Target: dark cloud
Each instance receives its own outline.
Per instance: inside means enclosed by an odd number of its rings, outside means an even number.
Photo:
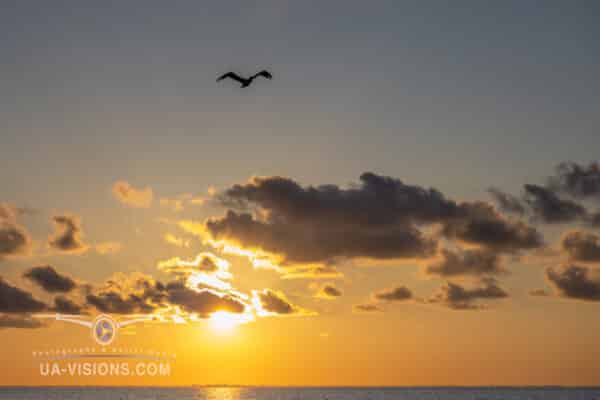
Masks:
[[[549,179],[549,187],[557,191],[563,192],[577,198],[600,197],[600,164],[593,162],[586,166],[580,165],[573,162],[563,162],[557,166],[555,175]]]
[[[495,188],[491,188],[487,190],[499,206],[502,211],[519,215],[523,215],[526,211],[525,207],[522,201],[517,197],[507,193],[503,192]]]
[[[593,213],[589,213],[587,218],[586,220],[587,224],[594,228],[596,228],[600,227],[600,211],[597,211]]]
[[[588,301],[600,301],[600,277],[598,273],[588,268],[574,265],[567,265],[560,269],[546,268],[546,276],[549,282],[554,286],[561,296],[574,299]]]
[[[27,278],[41,287],[46,291],[52,293],[63,292],[69,292],[76,288],[77,284],[73,279],[68,276],[59,274],[52,266],[38,266],[31,269],[24,273],[23,277]]]
[[[54,236],[51,237],[48,242],[51,247],[63,252],[74,253],[78,253],[86,251],[89,247],[82,241],[82,232],[80,222],[78,218],[74,216],[64,215],[54,216],[53,219],[57,230]]]
[[[167,285],[168,299],[171,304],[180,306],[184,310],[191,313],[196,313],[202,316],[206,316],[214,312],[220,311],[224,311],[232,313],[243,313],[247,306],[239,299],[227,294],[222,294],[210,289],[193,290],[178,282]]]
[[[283,294],[274,291],[269,289],[265,289],[263,290],[254,292],[260,302],[262,309],[268,312],[278,314],[293,314],[298,312],[298,309],[287,300]]]
[[[234,185],[218,197],[225,206],[244,209],[259,208],[268,217],[263,221],[256,220],[248,213],[229,212],[224,218],[208,221],[207,230],[213,237],[234,240],[248,247],[257,247],[269,252],[284,255],[288,262],[323,262],[346,257],[365,257],[383,259],[425,257],[430,256],[435,247],[435,243],[421,234],[414,224],[431,223],[445,219],[457,213],[457,205],[438,191],[404,184],[401,180],[366,172],[360,176],[360,184],[347,188],[329,185],[303,187],[291,179],[283,177],[258,177],[243,185]]]
[[[375,312],[381,312],[383,311],[378,304],[370,303],[367,303],[363,304],[358,304],[353,306],[353,310],[356,312],[362,312],[366,313]]]
[[[546,187],[530,184],[524,185],[525,194],[524,198],[531,210],[535,219],[547,223],[565,223],[574,221],[585,218],[587,213],[585,208],[581,205],[571,200],[561,198],[554,192]]]
[[[342,292],[339,289],[332,285],[324,285],[319,291],[317,294],[317,297],[322,298],[329,299],[338,297],[342,296]]]
[[[430,274],[436,274],[442,276],[473,275],[490,275],[499,274],[505,272],[501,265],[499,256],[493,251],[479,249],[469,250],[460,250],[456,252],[446,249],[442,249],[441,252],[442,259],[438,262],[430,265],[426,268],[426,272]]]
[[[405,286],[401,286],[391,289],[385,289],[374,294],[374,298],[377,300],[390,301],[402,301],[411,299],[413,296],[412,292]]]
[[[175,257],[168,260],[159,262],[158,268],[166,272],[181,275],[189,275],[196,272],[215,273],[219,271],[226,271],[228,268],[228,262],[218,257],[211,253],[201,253],[191,260],[185,260],[178,257]]]
[[[231,208],[224,217],[208,219],[200,232],[213,240],[230,242],[240,247],[277,256],[277,262],[284,266],[315,263],[330,265],[347,258],[396,259],[427,258],[433,255],[437,246],[436,240],[423,234],[420,229],[425,225],[440,224],[444,227],[443,232],[447,237],[473,243],[500,251],[514,251],[538,247],[542,242],[540,234],[533,228],[522,222],[504,218],[489,203],[479,202],[458,204],[435,189],[408,185],[397,179],[366,172],[360,176],[360,183],[344,189],[336,185],[302,186],[291,179],[283,177],[255,177],[245,184],[234,185],[216,197],[222,204]]]
[[[426,257],[434,253],[435,247],[434,241],[426,238],[417,228],[407,226],[389,227],[385,229],[371,229],[367,226],[363,227],[337,226],[328,224],[323,221],[312,226],[292,223],[281,220],[266,222],[256,220],[249,213],[237,213],[230,210],[225,217],[207,220],[206,229],[214,240],[228,240],[250,248],[257,248],[270,253],[284,256],[284,263],[334,262],[339,258],[366,257],[383,259],[402,258],[417,258]]]
[[[302,278],[319,279],[332,279],[339,278],[344,275],[339,271],[332,265],[310,265],[308,266],[304,266],[291,268],[287,268],[282,278],[287,279],[298,279]]]
[[[0,315],[0,329],[6,328],[10,328],[33,329],[40,328],[45,325],[39,320],[26,315],[24,316],[19,316],[3,314],[4,315]]]
[[[233,313],[241,313],[245,311],[245,303],[234,296],[227,293],[221,293],[216,290],[203,288],[199,289],[187,287],[184,281],[174,281],[164,284],[145,276],[123,284],[110,279],[100,291],[86,295],[87,303],[102,312],[121,314],[150,313],[162,308],[177,306],[189,313],[195,313],[204,318],[215,311],[225,311]]]
[[[54,298],[54,304],[53,311],[64,314],[82,314],[85,308],[76,303],[72,300],[64,296],[60,295]]]
[[[466,202],[460,204],[460,212],[458,216],[450,219],[443,227],[443,232],[447,237],[482,246],[495,251],[516,251],[540,247],[543,243],[541,234],[534,228],[518,220],[508,219],[500,215],[490,204],[482,202]]]
[[[155,306],[146,301],[147,300],[135,294],[123,295],[115,291],[110,291],[97,294],[87,294],[86,299],[87,303],[102,312],[107,313],[123,314],[144,313],[150,313],[155,310]]]
[[[11,256],[24,254],[28,252],[31,246],[31,239],[27,231],[17,223],[16,219],[18,214],[20,214],[19,210],[16,209],[8,204],[0,203],[0,259],[6,256]]]
[[[31,240],[28,234],[24,229],[17,225],[8,224],[0,222],[0,258],[7,256],[17,255],[26,253],[30,247]]]
[[[561,243],[562,249],[568,254],[570,259],[574,261],[587,262],[600,262],[600,236],[590,233],[578,231],[572,231],[563,236]]]
[[[359,185],[346,189],[333,185],[327,185],[303,187],[291,179],[283,177],[255,177],[248,184],[234,186],[224,192],[220,198],[225,205],[246,207],[256,205],[270,212],[272,219],[283,219],[300,223],[306,223],[365,226],[386,226],[402,224],[409,222],[433,222],[449,217],[456,212],[456,204],[452,201],[448,200],[437,190],[408,185],[397,179],[368,172],[361,174]]]
[[[470,288],[464,287],[456,283],[447,282],[446,285],[441,287],[440,291],[431,298],[428,302],[443,304],[450,308],[458,310],[467,310],[480,309],[485,307],[478,302],[480,300],[489,300],[506,298],[509,294],[500,287],[494,279],[484,279],[478,286]]]
[[[0,276],[0,313],[30,313],[43,311],[47,309],[47,305],[33,297],[32,294],[17,287],[11,285]]]
[[[163,302],[167,296],[165,285],[148,276],[143,275],[127,276],[120,274],[114,278],[107,280],[103,286],[95,290],[91,290],[86,296],[86,301],[87,305],[95,307],[99,311],[107,313],[123,314],[150,313],[163,306]]]
[[[538,297],[546,297],[551,295],[544,289],[539,288],[537,289],[533,289],[529,291],[529,295],[531,296]]]

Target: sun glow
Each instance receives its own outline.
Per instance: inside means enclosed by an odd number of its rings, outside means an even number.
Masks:
[[[236,327],[242,324],[249,322],[253,318],[249,315],[238,314],[234,314],[227,312],[223,311],[219,311],[210,315],[209,322],[211,328],[215,331],[219,333],[229,333],[233,331]]]

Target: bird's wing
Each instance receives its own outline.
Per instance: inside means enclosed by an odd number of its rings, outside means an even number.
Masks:
[[[244,81],[244,79],[238,75],[233,72],[228,72],[217,78],[217,82],[222,80],[226,78],[229,78],[237,81],[241,83],[245,82]]]
[[[272,79],[272,75],[269,71],[265,70],[262,70],[253,76],[253,78],[260,76],[264,77],[268,79]]]

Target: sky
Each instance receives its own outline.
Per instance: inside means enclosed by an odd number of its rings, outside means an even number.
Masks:
[[[0,138],[0,340],[3,344],[0,384],[149,384],[147,379],[41,378],[31,351],[89,345],[89,333],[79,327],[36,319],[34,313],[70,310],[88,316],[150,313],[164,322],[129,328],[119,340],[122,346],[158,346],[179,354],[174,375],[158,384],[371,385],[587,385],[598,383],[597,310],[600,299],[600,169],[597,160],[600,93],[599,5],[591,1],[420,2],[376,1],[131,1],[116,2],[20,1],[5,5],[0,16],[0,117],[3,122]],[[258,79],[247,89],[215,78],[230,70],[248,76],[263,68],[272,72],[273,80]],[[214,313],[225,313],[229,329],[220,329]]]

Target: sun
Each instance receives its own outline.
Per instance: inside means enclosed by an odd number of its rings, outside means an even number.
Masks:
[[[211,328],[215,331],[219,333],[230,333],[238,326],[243,323],[247,322],[242,316],[222,311],[218,311],[210,315],[209,322]]]

